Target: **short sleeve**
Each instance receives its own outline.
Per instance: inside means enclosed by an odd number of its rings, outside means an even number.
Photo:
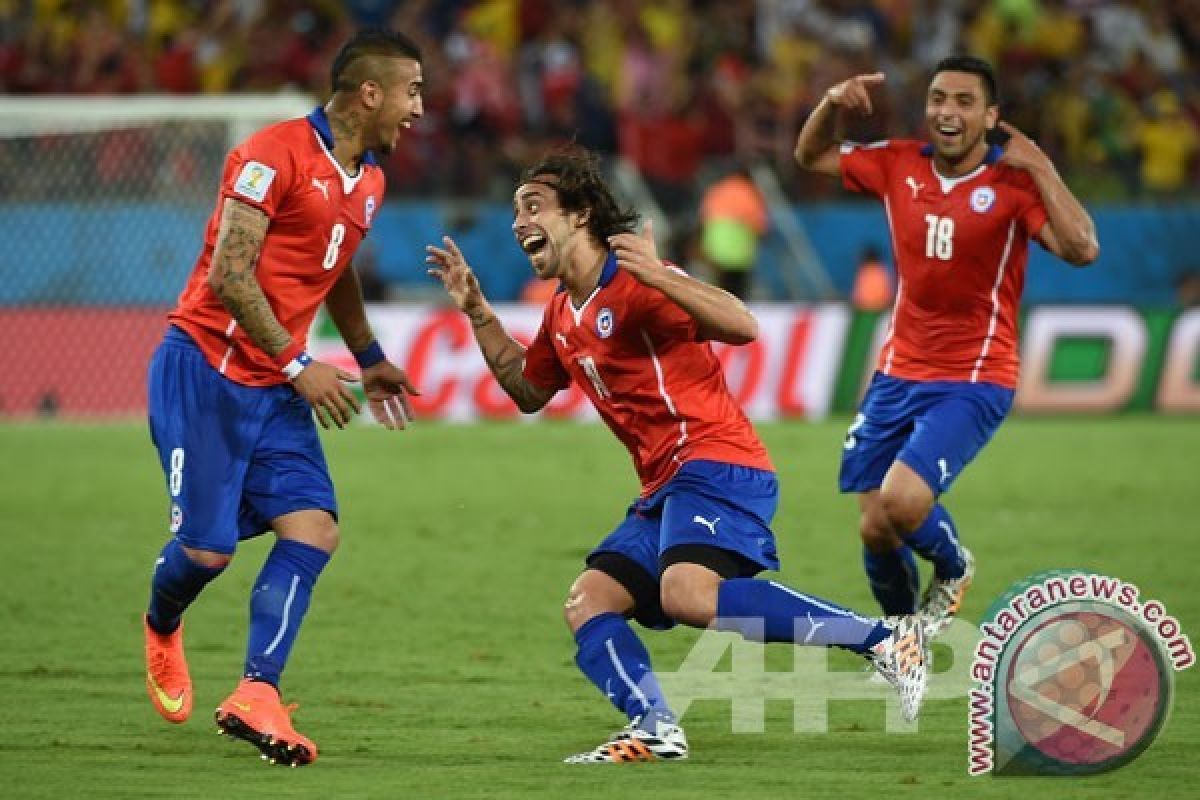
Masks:
[[[841,146],[839,163],[843,184],[848,190],[882,197],[886,192],[889,169],[896,153],[890,141],[884,140],[868,144],[845,143]]]
[[[1022,182],[1021,205],[1019,215],[1020,222],[1027,235],[1032,238],[1037,237],[1047,220],[1048,215],[1037,187],[1027,175],[1022,175]]]
[[[696,320],[685,310],[659,290],[640,286],[637,293],[638,313],[642,326],[664,339],[694,341],[699,339],[699,326]],[[680,268],[667,262],[665,267],[685,274]]]
[[[547,327],[547,318],[544,316],[536,335],[526,350],[523,374],[528,381],[544,389],[562,390],[570,384],[570,377],[559,360],[553,347]]]
[[[282,142],[260,135],[254,135],[230,152],[226,160],[221,189],[221,197],[229,197],[263,211],[269,218],[274,217],[281,206],[293,180],[293,171],[291,154]]]

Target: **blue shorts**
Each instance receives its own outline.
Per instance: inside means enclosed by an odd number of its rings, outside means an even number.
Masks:
[[[166,477],[170,506],[170,531],[187,547],[232,555],[239,541],[267,531],[275,517],[298,510],[323,509],[337,517],[334,490],[309,405],[289,384],[267,387],[248,387],[230,380],[211,367],[193,340],[178,328],[171,327],[152,357],[148,377],[149,427]]]
[[[841,492],[862,492],[879,488],[893,461],[900,460],[917,472],[936,495],[944,493],[994,434],[1011,408],[1015,391],[994,384],[944,381],[909,381],[876,373],[873,377],[859,411],[844,440],[839,482]]]
[[[685,463],[673,478],[650,497],[636,500],[629,508],[625,519],[588,555],[587,562],[602,553],[617,553],[634,561],[657,583],[661,573],[660,556],[671,547],[684,544],[711,546],[737,554],[757,567],[755,571],[779,569],[774,535],[769,526],[778,507],[778,484],[775,473],[726,463],[700,460]]]

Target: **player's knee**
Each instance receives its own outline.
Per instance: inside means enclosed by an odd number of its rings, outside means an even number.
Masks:
[[[931,495],[926,491],[908,491],[896,489],[886,489],[880,494],[883,513],[894,530],[902,535],[916,530],[930,513],[933,501]]]
[[[865,548],[870,552],[877,553],[890,551],[899,546],[900,542],[886,515],[880,509],[861,512],[859,523],[859,532]]]
[[[603,592],[595,590],[595,586],[590,588],[582,575],[570,586],[563,608],[564,622],[573,633],[593,618],[605,613],[622,613],[622,609],[617,608],[615,603],[606,598]]]
[[[189,560],[198,565],[208,569],[221,569],[227,566],[231,561],[234,554],[226,554],[213,551],[191,548],[184,545],[180,545],[185,554]]]
[[[660,585],[660,603],[665,614],[678,622],[695,627],[707,627],[716,616],[717,608],[717,589],[720,577],[696,565],[681,563],[672,565],[663,573]],[[697,569],[704,572],[698,574]]]

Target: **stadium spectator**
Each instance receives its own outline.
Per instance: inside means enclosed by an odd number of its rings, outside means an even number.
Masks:
[[[747,298],[750,287],[751,274],[757,258],[759,240],[767,232],[768,214],[766,202],[746,171],[739,169],[715,182],[706,190],[701,205],[701,247],[705,259],[715,272],[717,286],[740,298]]]
[[[876,0],[793,0],[789,2],[686,0],[579,0],[570,4],[539,0],[455,0],[451,2],[376,0],[313,3],[158,0],[152,3],[41,2],[0,4],[0,88],[9,93],[240,92],[295,88],[317,93],[333,49],[354,26],[387,18],[395,28],[411,30],[434,66],[450,61],[454,69],[433,71],[449,78],[430,86],[429,113],[388,169],[395,191],[503,197],[508,176],[548,142],[575,141],[606,153],[619,150],[645,171],[660,202],[678,214],[700,202],[695,177],[712,158],[760,156],[787,178],[794,178],[790,143],[826,85],[894,63],[881,104],[895,110],[848,134],[873,137],[912,135],[922,124],[910,111],[923,95],[921,71],[949,53],[970,51],[1003,66],[1006,115],[1052,152],[1069,182],[1099,198],[1141,193],[1140,148],[1130,137],[1146,97],[1170,87],[1195,117],[1193,97],[1200,91],[1200,0],[1133,2],[1129,0]],[[828,186],[804,179],[784,181],[798,194],[829,194]],[[1190,181],[1180,191],[1195,196],[1200,181]],[[1063,120],[1052,110],[1066,97]]]

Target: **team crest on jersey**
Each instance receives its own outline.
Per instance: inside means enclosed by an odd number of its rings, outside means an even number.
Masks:
[[[370,227],[373,215],[376,209],[376,200],[374,196],[370,194],[365,201],[365,224]]]
[[[970,205],[972,210],[978,213],[984,213],[991,209],[995,201],[996,194],[994,189],[990,187],[979,187],[972,191],[970,198]]]
[[[596,326],[597,332],[601,338],[607,338],[611,336],[614,330],[615,322],[614,314],[611,309],[604,307],[598,312],[596,318]]]
[[[277,172],[272,168],[256,161],[248,161],[243,167],[234,186],[234,191],[257,202],[262,202]]]

